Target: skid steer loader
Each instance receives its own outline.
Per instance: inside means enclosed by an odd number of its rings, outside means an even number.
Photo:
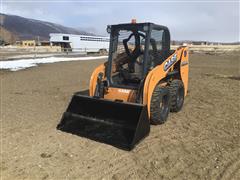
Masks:
[[[170,34],[167,27],[150,23],[129,23],[108,26],[107,31],[110,35],[110,44],[108,61],[98,67],[94,70],[90,79],[89,92],[89,96],[84,96],[79,93],[74,94],[70,103],[60,122],[57,127],[57,129],[91,139],[100,142],[109,144],[122,149],[129,150],[133,149],[137,143],[149,134],[150,130],[150,124],[163,124],[167,119],[169,112],[179,112],[183,106],[184,98],[187,94],[188,84],[188,47],[182,46],[175,50],[170,50]]]

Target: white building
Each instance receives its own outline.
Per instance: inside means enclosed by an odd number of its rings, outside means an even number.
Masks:
[[[109,50],[109,42],[110,38],[109,37],[95,36],[77,35],[71,34],[53,33],[50,33],[50,43],[53,45],[60,45],[65,51],[82,52],[101,52],[101,51],[105,52]]]

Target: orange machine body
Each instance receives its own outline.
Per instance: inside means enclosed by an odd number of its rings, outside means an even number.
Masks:
[[[187,95],[188,83],[188,79],[189,63],[188,58],[189,54],[188,51],[188,47],[184,46],[180,47],[176,50],[161,64],[157,66],[148,73],[144,83],[143,94],[143,104],[147,105],[149,117],[150,115],[150,106],[152,94],[156,85],[160,83],[164,86],[167,84],[164,81],[164,79],[167,75],[169,73],[175,69],[176,68],[178,68],[180,74],[179,76],[182,81],[184,85],[185,96]],[[136,98],[136,90],[130,89],[126,89],[109,87],[105,90],[104,95],[104,99],[107,99],[115,101],[117,100],[125,102],[130,102],[134,103]],[[93,97],[95,90],[97,82],[97,77],[100,72],[104,74],[104,78],[106,79],[105,74],[106,67],[106,63],[104,63],[97,67],[92,74],[90,81],[89,88],[89,95]],[[172,63],[168,70],[164,70],[164,66],[166,66],[166,64],[170,62],[174,55],[176,59],[177,60],[173,63]]]

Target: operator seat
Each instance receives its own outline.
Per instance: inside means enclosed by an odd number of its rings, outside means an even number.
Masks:
[[[152,45],[152,50],[149,51],[150,54],[153,58],[154,67],[163,63],[169,55],[170,51],[170,46],[164,46],[163,44],[162,50],[158,50],[157,47],[155,39],[151,38],[150,41],[151,47]]]

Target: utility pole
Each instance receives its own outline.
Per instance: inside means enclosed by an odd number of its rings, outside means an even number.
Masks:
[[[37,43],[39,47],[40,43],[39,36],[36,37],[38,37],[37,40],[38,38]]]

